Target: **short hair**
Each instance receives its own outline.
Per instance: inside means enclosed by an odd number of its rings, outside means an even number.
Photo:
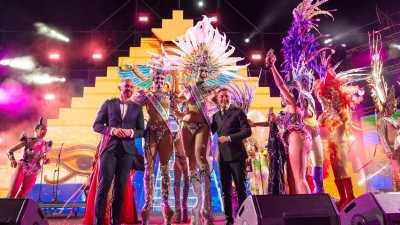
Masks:
[[[229,89],[225,87],[221,87],[223,88],[219,88],[216,93],[219,94],[219,93],[224,91],[225,92],[229,92]]]

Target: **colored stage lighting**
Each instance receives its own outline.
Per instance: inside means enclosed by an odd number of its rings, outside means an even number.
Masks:
[[[262,59],[262,55],[259,53],[254,53],[251,55],[251,59],[255,61],[258,61]]]
[[[33,70],[36,66],[36,64],[32,56],[25,56],[23,57],[19,57],[15,58],[5,59],[0,60],[0,65],[7,66],[11,67],[12,68],[23,70],[27,70],[28,71]]]
[[[104,56],[100,53],[93,53],[92,55],[92,59],[95,60],[101,60],[103,57]]]
[[[250,43],[250,38],[245,38],[244,41],[246,43]]]
[[[64,82],[66,81],[65,77],[58,77],[49,75],[48,73],[34,72],[34,73],[27,75],[26,74],[23,78],[26,83],[38,85],[44,85],[53,83],[58,82]]]
[[[61,59],[61,55],[60,54],[55,52],[52,52],[48,54],[48,58],[53,61],[57,61]]]
[[[52,101],[56,99],[56,96],[52,93],[47,93],[44,95],[44,99],[48,101]]]
[[[332,38],[328,38],[324,40],[324,44],[329,44],[333,42],[333,39]]]
[[[138,21],[144,23],[150,22],[149,21],[149,17],[145,15],[142,15],[138,17]]]

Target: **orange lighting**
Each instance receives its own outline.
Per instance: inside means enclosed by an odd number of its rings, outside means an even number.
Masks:
[[[99,60],[103,58],[103,55],[100,53],[93,53],[92,55],[92,59],[97,60]]]
[[[262,59],[262,55],[258,53],[255,53],[251,55],[251,59],[254,60],[261,60]]]
[[[62,56],[58,53],[49,53],[48,58],[51,60],[59,60],[61,57]]]

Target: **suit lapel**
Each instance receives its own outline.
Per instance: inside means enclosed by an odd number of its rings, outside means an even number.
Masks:
[[[228,111],[227,109],[223,116],[222,117],[221,112],[219,112],[221,116],[221,128],[220,130],[222,131],[230,117],[233,111],[232,105],[230,105],[228,109]]]
[[[118,99],[117,98],[114,102],[117,112],[118,115],[121,120],[122,120],[121,112],[120,105],[120,100]]]

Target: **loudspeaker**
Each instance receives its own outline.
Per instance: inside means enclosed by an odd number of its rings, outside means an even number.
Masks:
[[[237,217],[235,221],[235,225],[339,225],[339,217],[335,205],[329,195],[325,194],[303,194],[299,195],[283,195],[279,196],[271,195],[260,195],[250,196],[247,198],[239,209]]]
[[[367,193],[362,195],[355,199],[346,206],[340,213],[341,225],[400,225],[400,193],[396,192],[390,192],[386,193]]]
[[[30,199],[0,199],[0,225],[48,225],[48,222],[44,215],[41,211],[36,202]]]

